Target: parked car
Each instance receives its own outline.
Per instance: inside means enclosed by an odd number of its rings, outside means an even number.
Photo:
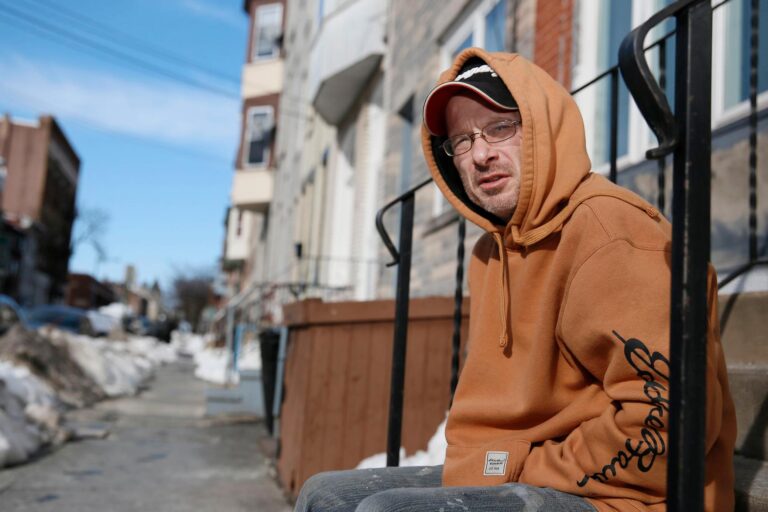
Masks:
[[[119,320],[95,310],[88,310],[86,313],[96,336],[108,336],[119,324]]]
[[[152,323],[151,327],[149,330],[148,335],[153,336],[158,339],[165,342],[170,342],[172,331],[176,329],[178,325],[178,321],[174,318],[162,314],[159,319]]]
[[[20,324],[25,327],[29,327],[29,325],[25,314],[21,307],[17,304],[13,298],[5,295],[0,295],[0,336],[4,335],[12,327],[17,324]]]
[[[46,305],[33,308],[28,311],[27,317],[29,324],[33,329],[47,325],[51,325],[63,330],[77,334],[81,334],[94,336],[98,334],[86,310],[67,306],[55,305]]]
[[[151,323],[147,317],[143,316],[125,316],[123,319],[123,329],[129,333],[141,336],[150,335]]]

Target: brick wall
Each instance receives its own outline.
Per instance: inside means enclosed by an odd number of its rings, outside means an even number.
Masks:
[[[568,89],[571,84],[571,66],[574,0],[538,0],[536,8],[535,40],[534,61]]]

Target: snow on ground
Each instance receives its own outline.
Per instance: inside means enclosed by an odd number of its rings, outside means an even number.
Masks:
[[[172,332],[171,344],[161,343],[156,338],[127,335],[122,339],[94,338],[45,327],[38,332],[55,344],[66,347],[73,362],[109,397],[132,395],[138,392],[157,366],[175,361],[180,355],[193,356],[197,365],[196,377],[218,383],[238,383],[238,372],[231,372],[227,380],[227,366],[230,358],[225,350],[211,347],[212,338],[181,331]],[[62,441],[67,436],[60,424],[60,417],[65,408],[64,403],[49,384],[35,375],[25,366],[0,359],[0,467],[24,462],[44,445]],[[250,342],[243,346],[238,359],[238,369],[260,369],[262,365],[258,343]],[[112,304],[101,309],[101,314],[114,319],[116,325],[125,313],[121,304]]]
[[[445,431],[446,419],[438,427],[435,433],[428,443],[427,451],[420,450],[410,456],[406,456],[405,449],[401,447],[400,452],[400,466],[426,466],[439,465],[444,463],[447,444],[445,437]],[[386,453],[379,453],[362,460],[358,465],[356,469],[377,468],[386,466]]]
[[[65,407],[53,388],[23,365],[0,359],[0,467],[24,462],[44,445],[63,441],[67,434],[60,426],[60,417]],[[110,397],[136,394],[158,365],[175,361],[178,355],[179,346],[166,344],[149,337],[128,336],[123,340],[111,340],[72,334],[51,328],[43,328],[39,332],[53,343],[66,345],[73,361]]]
[[[212,341],[211,337],[203,335],[199,335],[187,332],[176,330],[171,333],[171,340],[170,345],[175,348],[176,352],[181,355],[193,356],[197,353],[205,348],[208,343]]]
[[[0,467],[25,461],[45,443],[51,440],[52,428],[59,422],[59,402],[51,387],[29,372],[28,368],[0,360]]]
[[[184,335],[179,334],[176,338],[172,338],[172,344],[177,343],[179,347],[184,346],[186,350],[194,356],[196,365],[195,376],[201,379],[218,384],[236,384],[239,379],[239,373],[230,368],[231,355],[226,349],[210,346],[211,339],[203,336],[188,334]],[[262,366],[259,346],[257,342],[248,342],[241,348],[237,362],[237,370],[259,370]]]
[[[195,376],[203,380],[219,384],[223,384],[227,383],[227,367],[229,359],[229,353],[223,348],[208,347],[194,354],[195,363],[196,365]]]

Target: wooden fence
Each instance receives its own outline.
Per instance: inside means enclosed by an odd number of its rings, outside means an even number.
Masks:
[[[285,322],[290,328],[284,383],[284,396],[280,426],[281,449],[278,459],[278,475],[284,489],[295,497],[306,479],[320,471],[353,468],[363,459],[377,453],[385,453],[392,350],[394,301],[324,303],[318,300],[305,300],[285,307]],[[402,444],[409,455],[426,447],[428,441],[445,417],[450,398],[451,348],[454,303],[453,298],[411,299],[404,402]],[[468,304],[465,299],[463,311],[462,344],[466,341]]]

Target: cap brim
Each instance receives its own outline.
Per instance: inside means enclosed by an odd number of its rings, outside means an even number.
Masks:
[[[432,136],[443,136],[447,134],[447,129],[445,121],[445,110],[448,102],[457,92],[464,91],[469,91],[475,94],[488,103],[499,108],[506,110],[518,110],[518,107],[514,106],[503,105],[492,98],[486,93],[480,89],[470,84],[459,82],[447,82],[436,87],[431,91],[424,104],[423,111],[423,119],[426,127]]]

